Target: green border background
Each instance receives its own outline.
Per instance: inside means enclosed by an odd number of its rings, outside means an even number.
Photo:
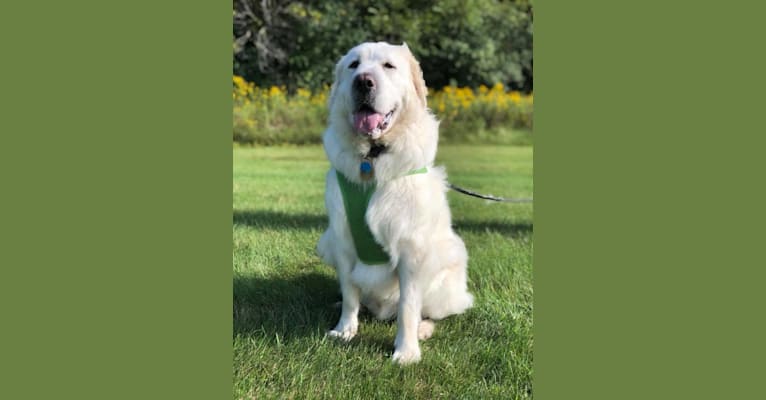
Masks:
[[[75,3],[12,3],[0,5],[0,42],[3,53],[0,159],[2,249],[0,257],[1,372],[0,398],[226,398],[231,396],[231,282],[230,3],[147,2],[111,5],[93,1]],[[535,397],[540,398],[745,398],[762,392],[763,328],[763,147],[763,10],[753,3],[645,2],[535,2],[536,113],[535,132]]]
[[[3,239],[0,254],[0,326],[1,398],[212,399],[231,398],[231,3],[189,2],[136,2],[110,3],[87,1],[83,2],[15,3],[0,5],[0,40],[3,48],[1,83],[3,101],[0,134]]]
[[[754,3],[652,2],[539,2],[535,2],[535,355],[534,389],[536,399],[615,399],[748,398],[762,396],[763,324],[763,216],[764,148],[762,116],[764,14]]]

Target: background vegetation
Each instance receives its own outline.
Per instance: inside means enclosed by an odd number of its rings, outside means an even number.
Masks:
[[[443,142],[469,142],[524,145],[531,144],[533,96],[514,91],[507,92],[501,83],[489,88],[481,84],[477,90],[466,87],[461,88],[448,86],[438,91],[431,91],[429,98],[430,106],[441,121],[440,137]],[[247,144],[308,144],[321,142],[321,134],[326,126],[328,87],[313,92],[301,88],[291,95],[282,87],[260,88],[238,76],[233,76],[234,91],[233,132],[235,142]]]
[[[482,84],[490,87],[499,82],[509,89],[529,93],[533,87],[532,27],[533,15],[531,1],[465,0],[400,0],[378,1],[356,0],[291,1],[287,0],[235,0],[233,37],[234,73],[259,87],[284,86],[291,94],[301,87],[316,91],[331,83],[333,67],[342,54],[355,45],[365,41],[406,42],[421,63],[427,85],[435,89],[449,85],[477,88]]]
[[[234,141],[247,144],[300,144],[319,143],[326,123],[326,101],[335,63],[352,47],[364,41],[406,42],[421,63],[427,85],[431,88],[429,105],[442,122],[440,136],[444,142],[467,142],[522,145],[531,144],[533,75],[532,38],[533,11],[530,1],[463,0],[421,1],[407,0],[373,1],[352,0],[348,1],[235,0],[233,9]]]

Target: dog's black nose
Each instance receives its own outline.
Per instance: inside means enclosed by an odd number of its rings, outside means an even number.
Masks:
[[[375,81],[369,73],[363,73],[358,75],[355,79],[354,84],[354,88],[362,93],[366,93],[371,91],[375,89],[376,85]]]

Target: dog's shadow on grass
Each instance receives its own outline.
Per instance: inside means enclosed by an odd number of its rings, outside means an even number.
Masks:
[[[261,335],[279,341],[284,341],[307,336],[322,334],[329,329],[333,318],[337,318],[338,312],[334,305],[340,298],[337,282],[329,276],[314,272],[288,277],[261,278],[257,277],[235,277],[233,284],[233,327],[234,335]]]
[[[458,234],[465,231],[474,233],[497,232],[505,236],[508,236],[516,238],[529,235],[533,230],[533,223],[515,223],[503,221],[479,221],[473,220],[459,219],[453,221],[453,227]]]
[[[288,213],[266,210],[233,210],[233,223],[236,225],[242,225],[257,228],[275,228],[279,229],[283,228],[304,229],[325,229],[328,225],[328,217],[323,214]]]
[[[325,229],[328,225],[327,215],[319,214],[295,213],[297,214],[262,210],[255,211],[249,210],[234,210],[232,223],[257,228],[265,228],[278,229],[282,228],[305,229]],[[512,237],[526,236],[533,231],[533,223],[518,223],[503,221],[484,221],[465,219],[453,219],[453,226],[458,233],[465,231],[474,233],[495,232]]]
[[[312,272],[288,278],[257,278],[235,277],[233,289],[233,336],[247,337],[254,336],[265,339],[274,346],[283,345],[306,337],[321,338],[336,324],[340,315],[340,303],[341,298],[337,281],[333,278],[316,272]],[[340,346],[352,346],[373,354],[386,354],[391,351],[393,344],[393,337],[360,335],[348,343],[333,339],[328,339]],[[359,314],[360,324],[365,324],[375,320],[364,308]]]

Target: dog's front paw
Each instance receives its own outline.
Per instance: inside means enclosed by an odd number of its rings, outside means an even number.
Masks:
[[[421,355],[419,347],[413,347],[411,348],[397,348],[394,352],[392,357],[392,361],[400,365],[405,365],[415,363],[420,361]]]
[[[349,341],[355,337],[357,333],[358,329],[358,324],[343,324],[339,323],[334,329],[327,332],[327,336],[340,339],[344,341]]]

